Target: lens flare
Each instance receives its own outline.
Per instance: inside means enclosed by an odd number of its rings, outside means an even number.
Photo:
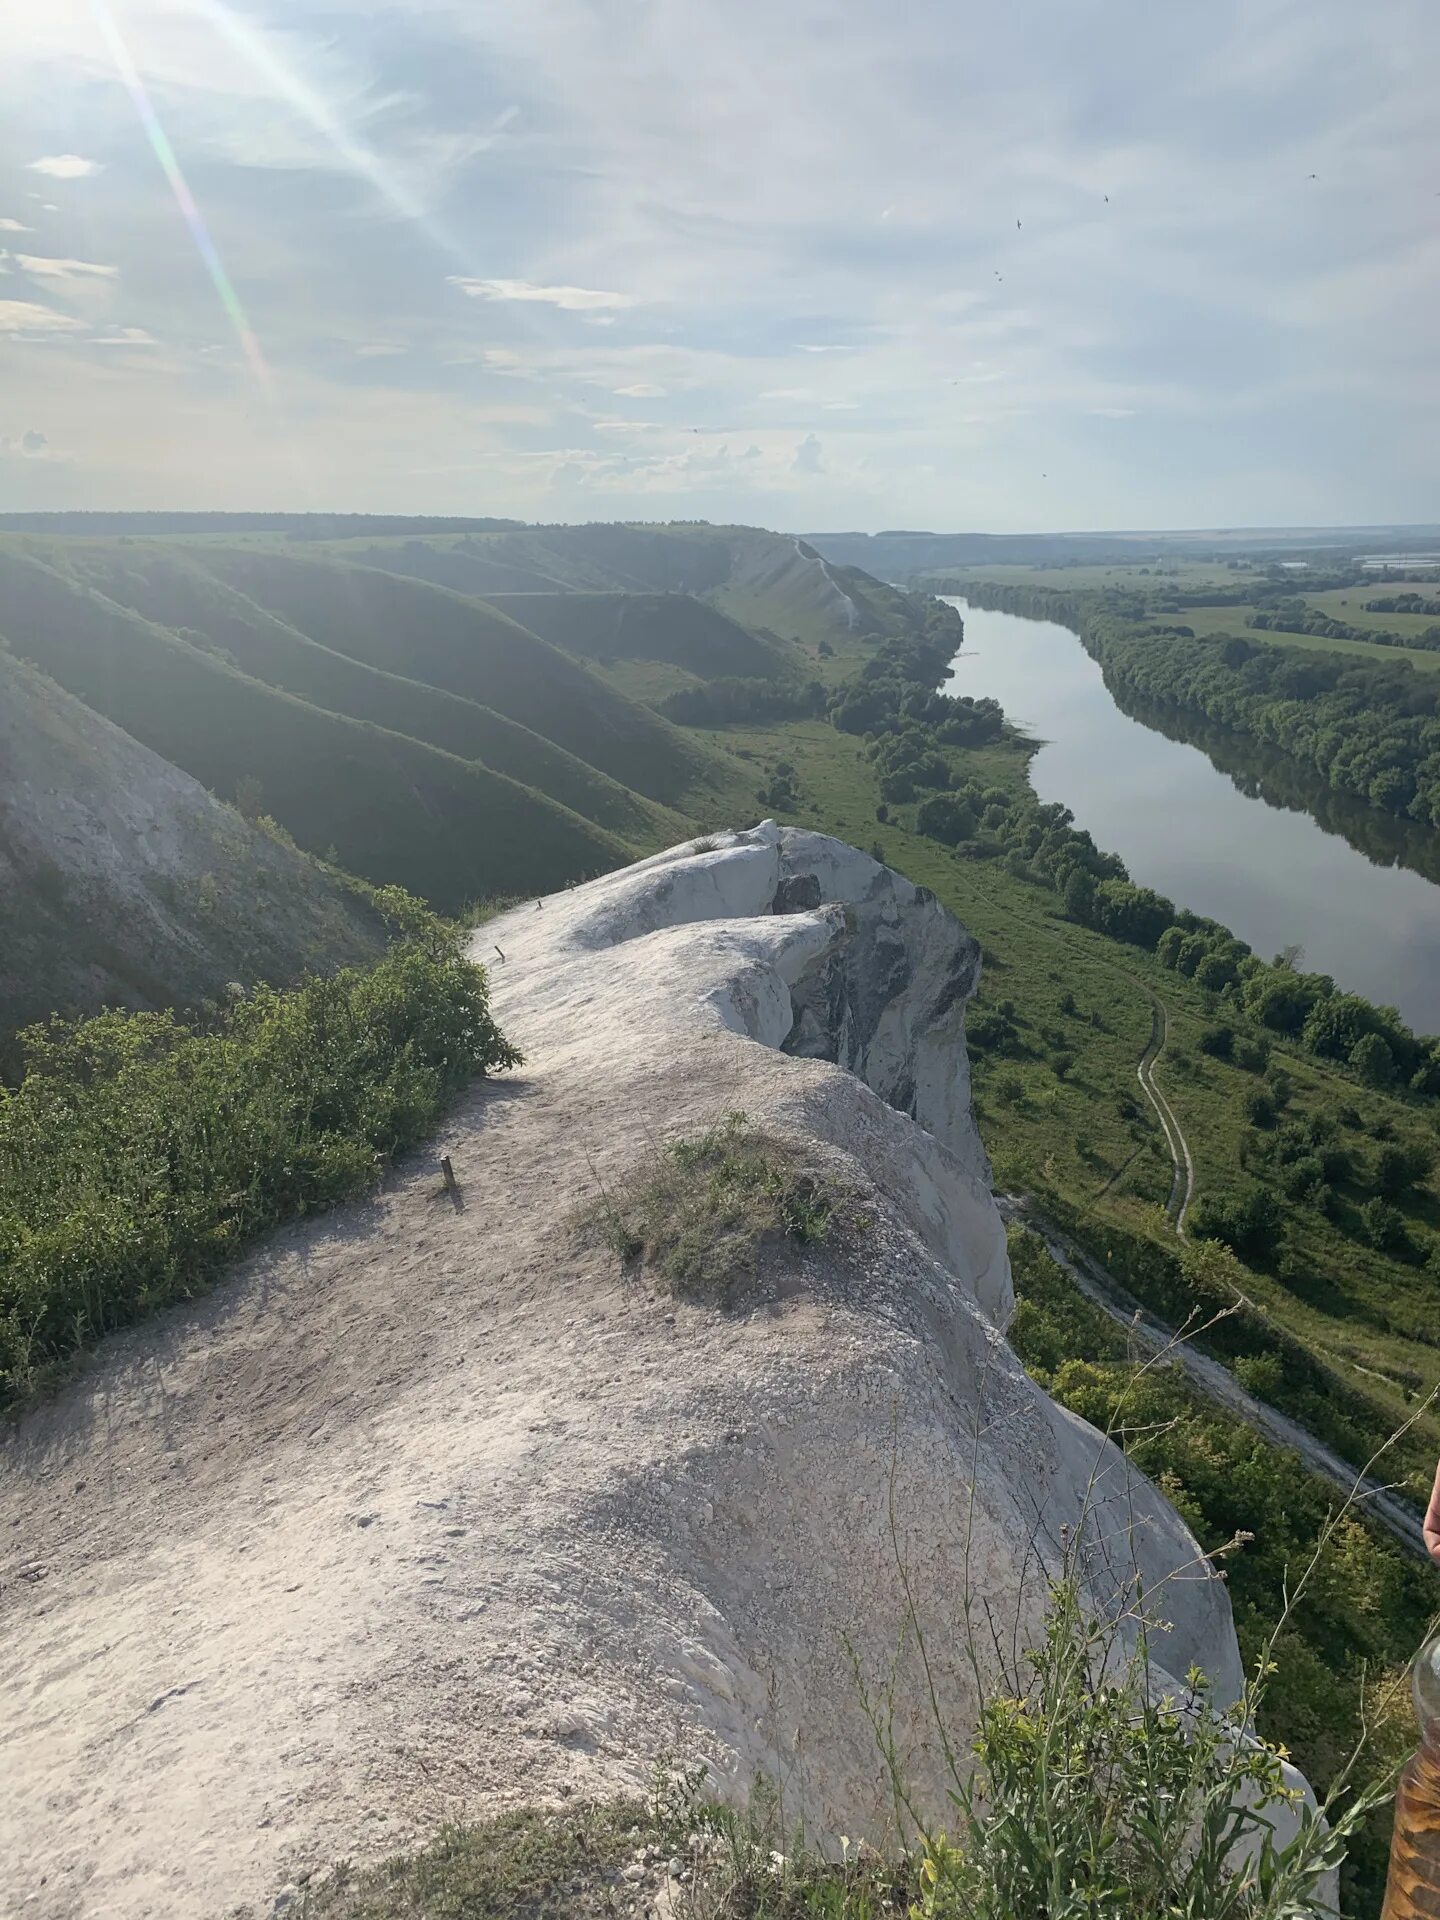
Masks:
[[[192,0],[193,9],[252,64],[276,95],[284,100],[329,143],[341,160],[368,183],[393,210],[423,230],[432,243],[455,258],[461,257],[458,245],[434,220],[427,210],[392,169],[350,132],[328,101],[278,55],[272,40],[220,0]]]
[[[198,253],[235,332],[239,344],[258,386],[269,400],[274,398],[274,380],[257,338],[216,247],[107,0],[90,0],[91,10],[157,160],[166,177]]]

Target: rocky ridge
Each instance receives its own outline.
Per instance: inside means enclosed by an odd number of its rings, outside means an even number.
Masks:
[[[984,1678],[962,1651],[967,1601],[1026,1644],[1040,1626],[1048,1580],[1087,1508],[1081,1577],[1097,1612],[1120,1607],[1138,1570],[1174,1625],[1164,1650],[1174,1672],[1199,1664],[1225,1700],[1242,1677],[1226,1593],[1173,1508],[1094,1431],[1053,1404],[1020,1369],[1002,1334],[1011,1299],[1004,1236],[970,1109],[962,1020],[980,965],[975,943],[932,897],[837,841],[771,824],[689,845],[515,911],[476,933],[502,1024],[528,1057],[519,1076],[477,1088],[439,1140],[459,1187],[447,1195],[429,1157],[399,1171],[379,1200],[283,1235],[206,1302],[113,1341],[97,1369],[22,1426],[0,1472],[0,1734],[18,1785],[0,1807],[0,1905],[40,1920],[269,1909],[276,1892],[342,1855],[373,1859],[453,1818],[536,1799],[635,1791],[660,1753],[706,1765],[717,1791],[738,1799],[764,1773],[812,1836],[884,1837],[892,1803],[856,1682],[893,1688],[895,1733],[920,1794],[939,1804],[942,1768],[927,1694],[905,1644],[904,1572],[935,1662],[942,1712],[963,1747]],[[585,1224],[603,1189],[651,1163],[660,1146],[736,1110],[847,1197],[853,1226],[789,1262],[737,1312],[661,1293],[643,1272],[626,1272]]]

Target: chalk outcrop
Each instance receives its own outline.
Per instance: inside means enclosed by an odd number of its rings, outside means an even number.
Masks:
[[[1002,1336],[1011,1298],[1006,1249],[970,1107],[962,1020],[980,966],[977,945],[934,900],[851,848],[771,823],[665,854],[506,916],[476,934],[503,1026],[528,1057],[520,1075],[478,1088],[438,1143],[455,1165],[457,1197],[438,1188],[432,1159],[400,1173],[377,1204],[307,1226],[275,1244],[210,1301],[114,1342],[98,1369],[20,1430],[1,1476],[0,1737],[15,1783],[0,1805],[0,1907],[37,1917],[264,1911],[277,1886],[340,1855],[373,1857],[454,1817],[532,1798],[636,1788],[660,1752],[704,1760],[723,1791],[738,1796],[763,1771],[813,1833],[883,1833],[891,1801],[854,1679],[888,1680],[905,1616],[898,1554],[925,1626],[943,1707],[962,1744],[979,1702],[960,1642],[966,1598],[1028,1641],[1066,1529],[1092,1508],[1084,1576],[1096,1609],[1113,1608],[1138,1568],[1174,1623],[1166,1658],[1207,1668],[1224,1699],[1241,1680],[1227,1597],[1173,1508],[1091,1429],[1056,1407],[1024,1374]],[[848,1196],[854,1227],[806,1254],[740,1312],[669,1298],[621,1271],[575,1216],[675,1135],[739,1108]],[[895,1677],[896,1733],[922,1792],[939,1793],[934,1731],[919,1676],[903,1660]]]

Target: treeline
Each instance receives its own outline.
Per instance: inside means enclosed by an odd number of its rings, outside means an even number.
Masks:
[[[1357,642],[1384,647],[1403,647],[1424,650],[1440,650],[1440,624],[1411,636],[1390,630],[1361,627],[1336,619],[1308,606],[1302,597],[1290,597],[1273,605],[1258,608],[1247,618],[1246,625],[1253,629],[1283,632]]]
[[[775,720],[788,721],[815,717],[825,712],[828,694],[822,682],[799,683],[738,676],[724,677],[676,690],[655,703],[657,712],[679,724],[702,728],[717,728],[732,724],[752,724]]]
[[[1408,614],[1440,617],[1440,597],[1429,598],[1415,593],[1405,593],[1367,600],[1364,604],[1365,610],[1371,612]]]

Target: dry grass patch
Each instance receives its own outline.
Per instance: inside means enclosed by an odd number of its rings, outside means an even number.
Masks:
[[[627,1266],[648,1268],[672,1293],[731,1304],[755,1277],[765,1251],[785,1247],[802,1248],[824,1239],[834,1223],[838,1197],[785,1144],[751,1127],[743,1112],[731,1112],[700,1134],[668,1143],[619,1187],[602,1187],[599,1201],[583,1218]]]

